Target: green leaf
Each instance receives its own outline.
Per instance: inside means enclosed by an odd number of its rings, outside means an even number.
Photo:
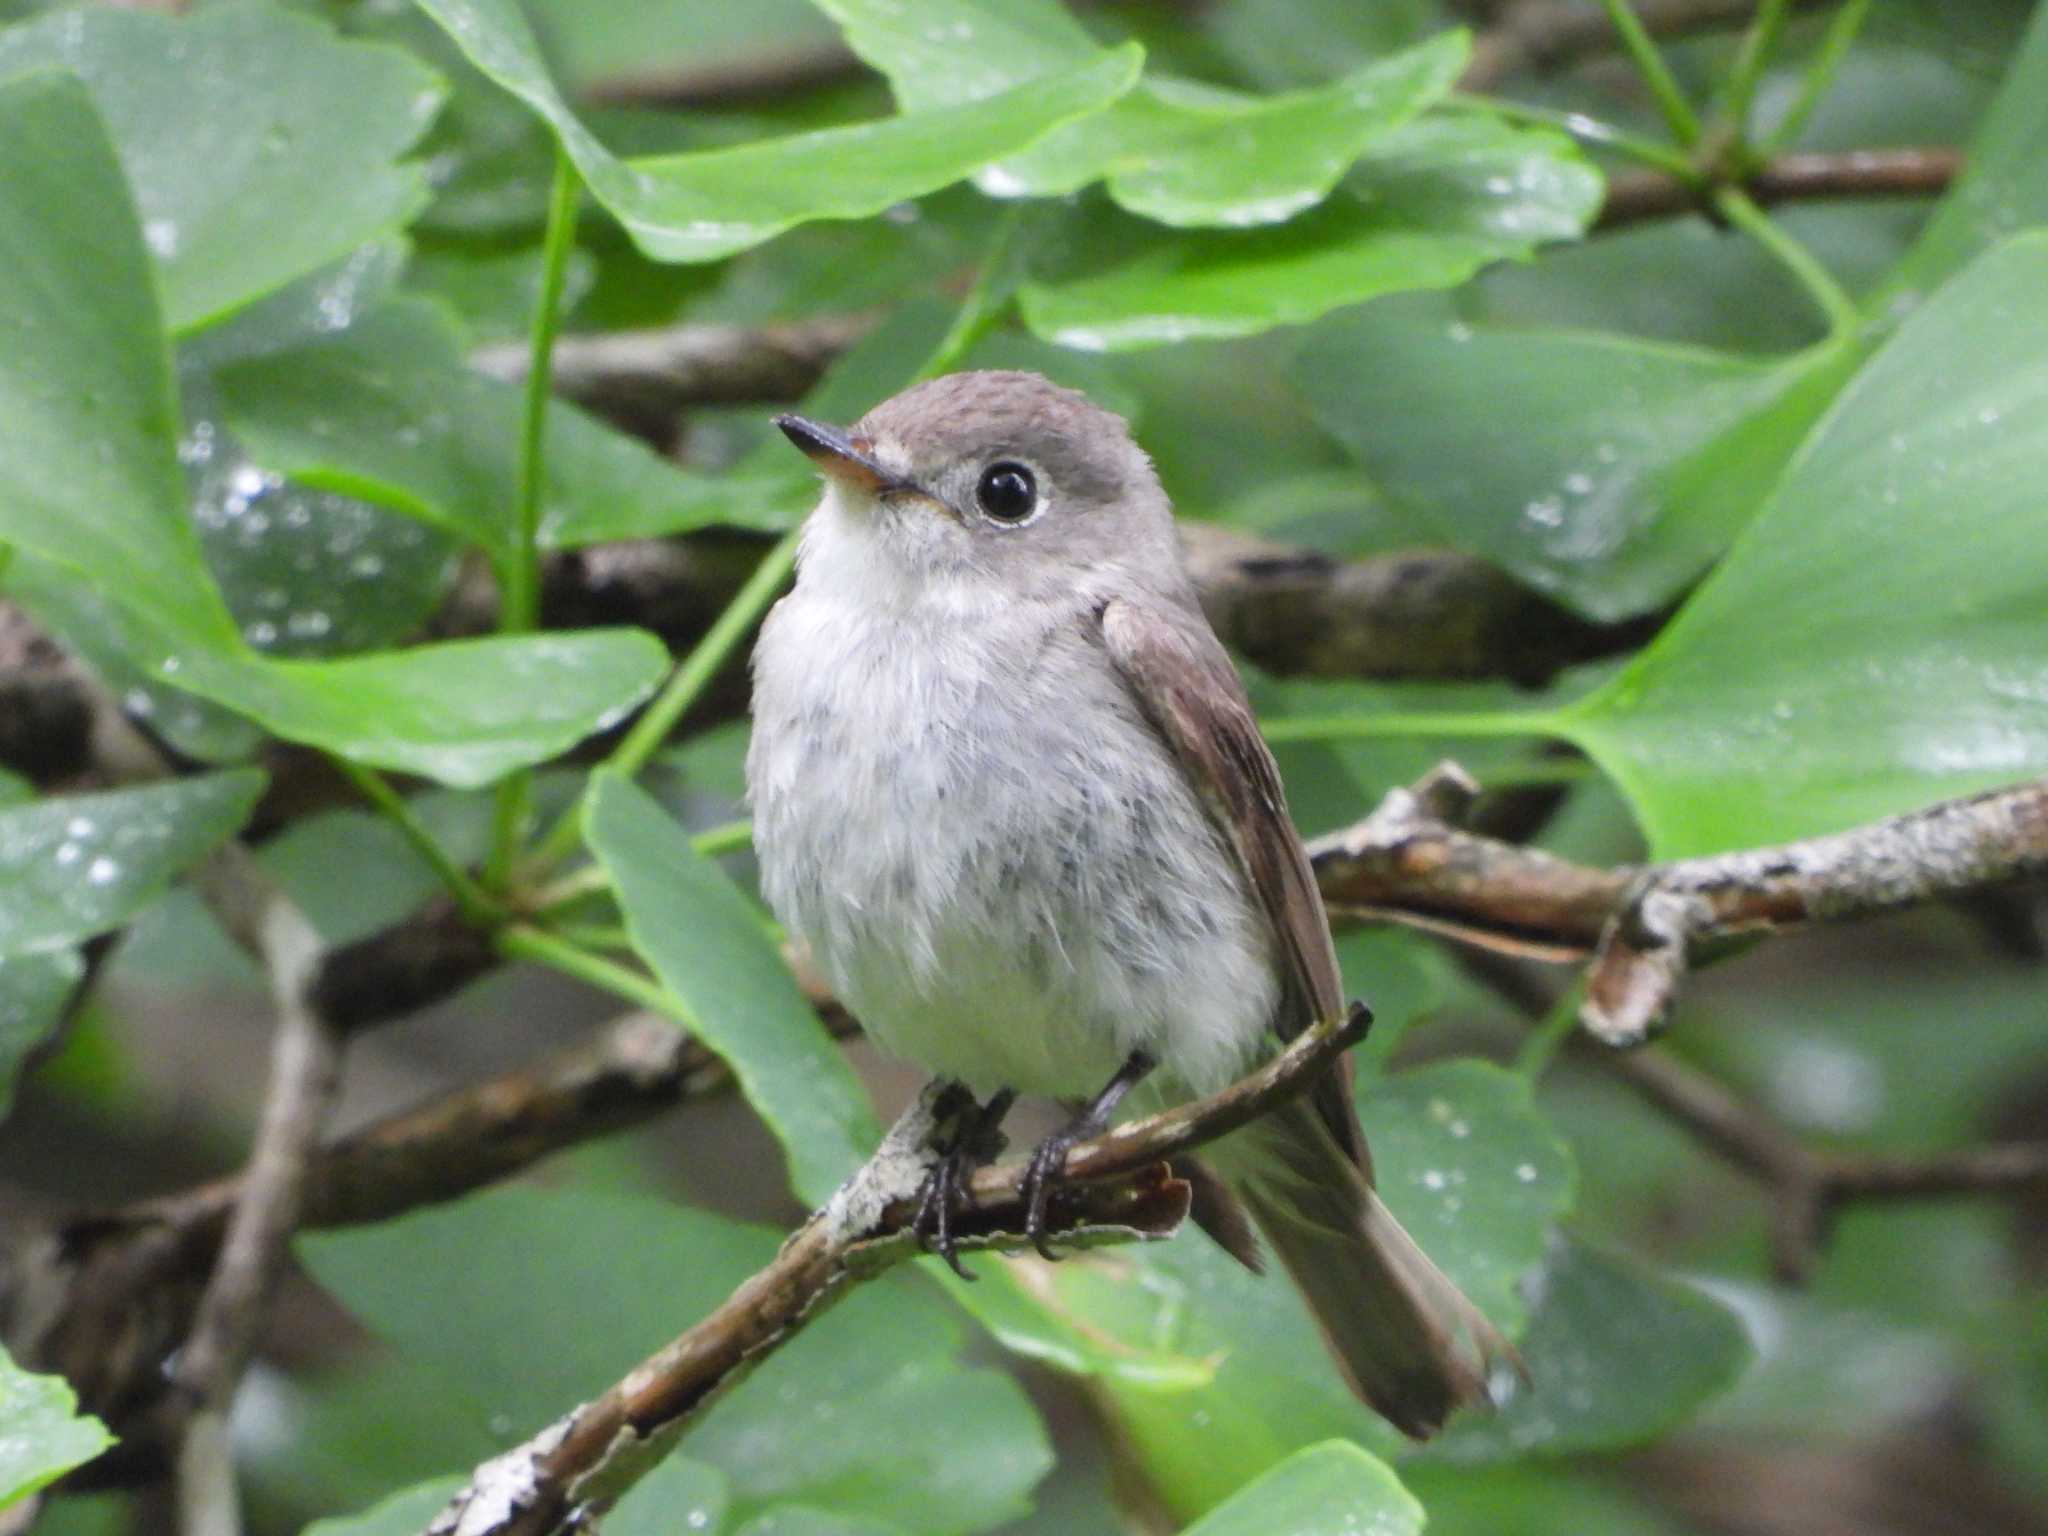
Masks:
[[[97,1419],[77,1414],[75,1393],[61,1377],[36,1375],[22,1370],[4,1353],[0,1351],[0,1509],[36,1491],[73,1468],[89,1462],[114,1441]]]
[[[113,152],[82,86],[62,75],[36,74],[0,86],[0,138],[18,150],[0,160],[0,266],[13,275],[0,292],[0,417],[8,422],[9,452],[0,458],[0,540],[87,581],[121,607],[109,611],[120,649],[145,672],[252,716],[278,735],[372,763],[471,786],[556,753],[622,714],[651,690],[668,661],[653,637],[631,631],[491,640],[325,662],[271,661],[249,649],[206,569],[175,455],[178,412],[141,237]]]
[[[796,1503],[775,1506],[734,1531],[734,1536],[897,1536],[903,1528],[895,1524],[813,1508]]]
[[[1495,1415],[1460,1419],[1418,1455],[1457,1462],[1611,1450],[1652,1440],[1689,1418],[1739,1377],[1751,1357],[1748,1337],[1735,1314],[1692,1287],[1578,1243],[1563,1243],[1537,1281],[1534,1319],[1520,1346],[1530,1379]]]
[[[1356,1399],[1338,1375],[1316,1326],[1285,1274],[1251,1275],[1197,1231],[1167,1243],[1080,1257],[1033,1273],[1032,1287],[1047,1316],[1034,1333],[1050,1336],[1036,1354],[1065,1367],[1054,1325],[1062,1322],[1094,1352],[1084,1358],[1147,1476],[1181,1519],[1198,1515],[1294,1452],[1329,1438],[1346,1438],[1389,1451],[1401,1442],[1395,1432]],[[1383,1195],[1402,1222],[1475,1302],[1512,1331],[1526,1311],[1515,1281],[1542,1262],[1551,1226],[1570,1203],[1573,1178],[1569,1155],[1517,1077],[1469,1059],[1377,1079],[1357,1096]],[[1209,1380],[1162,1368],[1175,1360],[1209,1367]],[[1127,1352],[1135,1368],[1119,1369],[1116,1351]]]
[[[7,424],[9,451],[0,457],[0,537],[84,571],[158,625],[207,643],[233,645],[234,623],[203,571],[195,533],[180,514],[182,491],[174,453],[178,415],[146,257],[122,172],[83,86],[66,76],[38,74],[0,85],[0,134],[12,151],[0,159],[0,269],[10,274],[0,291],[0,416]],[[94,11],[50,22],[128,17],[132,14]]]
[[[1089,350],[1138,348],[1191,339],[1241,336],[1316,319],[1330,310],[1396,291],[1453,287],[1493,260],[1527,257],[1542,242],[1576,238],[1599,204],[1602,180],[1565,138],[1547,132],[1510,128],[1488,117],[1458,116],[1413,122],[1378,139],[1340,191],[1321,206],[1278,227],[1240,232],[1174,233],[1091,206],[1076,210],[1064,249],[1019,294],[1030,328],[1052,341]]]
[[[418,1536],[465,1483],[462,1476],[449,1476],[414,1486],[392,1494],[361,1514],[318,1520],[305,1527],[300,1536]]]
[[[437,304],[415,298],[389,302],[332,339],[224,368],[214,376],[230,422],[264,466],[311,485],[383,503],[477,543],[500,563],[511,558],[516,541],[517,482],[523,411],[522,390],[469,369],[456,328]],[[779,528],[790,514],[781,500],[749,486],[693,476],[570,405],[554,402],[547,415],[540,536],[546,548],[656,536],[718,524]]]
[[[1855,378],[1799,452],[1772,499],[1711,578],[1643,655],[1604,689],[1554,718],[1622,784],[1662,859],[1817,835],[2041,772],[2048,767],[2048,671],[2039,642],[2040,593],[2048,586],[2048,539],[2042,538],[2034,469],[2048,449],[2048,313],[2037,300],[2048,283],[2048,235],[2010,240],[1977,262],[1914,314]]]
[[[862,219],[965,178],[981,166],[1015,152],[1067,121],[1099,111],[1132,87],[1142,55],[1134,46],[1119,49],[1023,87],[959,107],[719,149],[622,161],[611,154],[570,110],[551,80],[529,27],[511,0],[421,0],[421,7],[445,28],[476,66],[546,119],[595,196],[617,217],[646,255],[667,262],[715,261],[813,219]]]
[[[248,643],[266,655],[343,655],[398,644],[418,635],[443,599],[453,572],[454,541],[438,530],[368,502],[281,478],[257,466],[223,423],[205,416],[194,422],[179,450],[189,470],[191,509],[209,571]]]
[[[612,881],[635,946],[688,1012],[687,1027],[732,1066],[743,1092],[783,1143],[794,1188],[803,1200],[818,1206],[862,1164],[881,1132],[861,1086],[801,992],[757,912],[715,864],[696,853],[683,829],[631,781],[608,772],[595,776],[584,814],[586,841]]]
[[[421,775],[458,788],[478,788],[516,769],[558,756],[577,742],[618,722],[654,689],[669,666],[669,655],[653,635],[621,629],[460,641],[324,661],[253,662],[195,652],[174,680],[255,717],[279,736],[324,748],[363,763]]]
[[[59,1023],[64,1006],[84,976],[83,960],[76,950],[61,949],[37,954],[0,956],[0,1121],[11,1111],[15,1085],[32,1053]]]
[[[605,1517],[607,1536],[673,1536],[679,1532],[704,1533],[717,1536],[732,1529],[727,1518],[731,1497],[729,1481],[717,1467],[673,1453],[629,1491]]]
[[[1394,57],[1377,60],[1317,88],[1264,98],[1169,79],[1149,78],[1105,112],[1059,129],[1034,148],[981,173],[980,184],[995,196],[1065,194],[1106,176],[1109,196],[1129,212],[1167,224],[1243,226],[1281,222],[1324,199],[1366,147],[1445,95],[1465,65],[1470,43],[1463,32],[1449,32]],[[856,53],[887,76],[906,112],[956,108],[1102,57],[1092,37],[1053,0],[941,0],[907,11],[884,0],[822,0]]]
[[[180,340],[176,358],[181,374],[204,373],[231,362],[280,351],[344,329],[384,300],[407,270],[411,256],[408,240],[394,233],[366,243],[334,263],[297,280],[238,311],[232,317]]]
[[[1540,1262],[1552,1225],[1572,1204],[1576,1174],[1567,1148],[1531,1100],[1526,1081],[1489,1063],[1465,1058],[1386,1076],[1362,1086],[1357,1096],[1360,1117],[1374,1156],[1382,1196],[1408,1230],[1475,1304],[1511,1336],[1519,1332],[1528,1310],[1518,1282]]]
[[[266,776],[256,770],[236,770],[134,788],[87,795],[52,797],[0,810],[0,956],[55,950],[118,926],[163,889],[172,878],[242,826],[263,788]]]
[[[1317,420],[1352,451],[1384,490],[1423,513],[1446,543],[1489,559],[1599,620],[1617,619],[1665,605],[1725,551],[1846,374],[1854,349],[1832,344],[1771,361],[1598,334],[1474,329],[1439,309],[1427,316],[1387,303],[1336,318],[1312,331],[1296,361],[1294,375]]]
[[[300,1236],[296,1249],[318,1280],[400,1351],[463,1377],[488,1413],[504,1415],[524,1435],[601,1390],[680,1330],[709,1312],[775,1254],[781,1234],[659,1200],[591,1191],[502,1188],[374,1227]],[[687,1434],[681,1447],[691,1461],[714,1466],[728,1483],[732,1525],[790,1502],[933,1535],[984,1529],[1021,1513],[1026,1492],[1051,1465],[1045,1437],[1020,1389],[1005,1375],[961,1365],[962,1329],[928,1291],[902,1275],[863,1283],[720,1399]]]
[[[1386,1463],[1350,1442],[1335,1440],[1309,1447],[1286,1458],[1189,1527],[1183,1536],[1272,1536],[1283,1531],[1291,1536],[1345,1536],[1368,1531],[1374,1536],[1419,1536],[1424,1524],[1424,1510]]]
[[[176,17],[119,8],[79,8],[0,32],[0,77],[48,66],[79,75],[106,120],[162,275],[165,310],[173,331],[193,330],[342,256],[377,234],[401,224],[426,202],[425,176],[418,165],[397,163],[430,121],[442,98],[438,78],[400,50],[338,39],[324,24],[274,5],[234,4]],[[61,196],[42,209],[44,217],[66,217]]]
[[[1878,301],[1910,306],[1998,241],[2029,226],[2048,223],[2048,170],[2039,149],[2048,136],[2048,10],[2037,9],[1996,96],[1979,121],[1964,158],[1964,166]]]

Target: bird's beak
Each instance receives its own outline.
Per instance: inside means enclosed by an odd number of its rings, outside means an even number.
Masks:
[[[868,440],[852,436],[845,430],[792,414],[776,415],[774,424],[825,474],[845,484],[872,494],[886,490],[907,488],[902,480],[879,463]]]

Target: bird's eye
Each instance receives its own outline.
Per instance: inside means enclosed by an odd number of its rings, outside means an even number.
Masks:
[[[989,466],[982,474],[977,486],[977,502],[986,515],[999,522],[1016,523],[1028,518],[1037,507],[1038,493],[1034,477],[1029,469],[1015,462],[1003,461]]]

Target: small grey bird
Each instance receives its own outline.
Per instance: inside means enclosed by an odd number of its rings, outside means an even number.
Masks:
[[[805,525],[795,586],[766,619],[754,657],[753,731],[747,769],[764,895],[876,1042],[989,1102],[953,1153],[977,1152],[1018,1092],[1092,1103],[1033,1158],[1032,1235],[1040,1244],[1052,1177],[1071,1141],[1097,1130],[1141,1077],[1174,1098],[1210,1092],[1241,1076],[1268,1044],[1342,1012],[1341,981],[1317,887],[1238,676],[1198,607],[1162,485],[1121,419],[1033,373],[972,371],[923,382],[877,407],[849,431],[786,415],[777,424],[822,470],[826,494]],[[1367,1150],[1342,1076],[1333,1072],[1316,1090],[1209,1149],[1228,1182],[1304,1293],[1347,1377],[1363,1399],[1410,1435],[1427,1436],[1458,1406],[1486,1400],[1488,1372],[1514,1352],[1398,1224],[1373,1190]],[[948,1159],[926,1213],[942,1247],[963,1170]]]

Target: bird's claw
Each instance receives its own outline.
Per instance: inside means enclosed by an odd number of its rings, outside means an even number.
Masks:
[[[1005,1090],[984,1106],[978,1106],[968,1097],[955,1134],[940,1148],[920,1190],[918,1211],[910,1228],[923,1251],[937,1253],[964,1281],[973,1282],[978,1278],[965,1269],[959,1258],[953,1218],[972,1204],[970,1182],[975,1170],[999,1156],[1006,1143],[998,1127],[1014,1096]]]
[[[1078,1138],[1070,1129],[1052,1134],[1038,1145],[1031,1157],[1024,1186],[1026,1209],[1025,1235],[1040,1256],[1048,1262],[1058,1262],[1062,1256],[1052,1246],[1047,1228],[1050,1203],[1060,1181],[1068,1151]]]

